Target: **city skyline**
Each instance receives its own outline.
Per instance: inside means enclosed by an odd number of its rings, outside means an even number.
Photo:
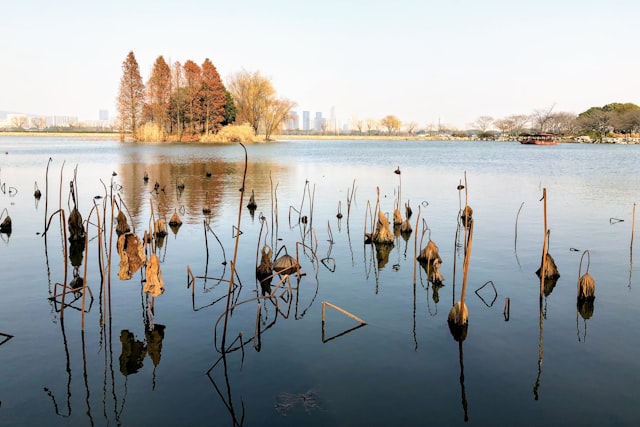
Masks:
[[[321,9],[286,0],[269,2],[247,1],[236,4],[186,0],[182,2],[139,0],[134,7],[124,0],[115,0],[106,7],[96,2],[76,0],[54,3],[43,0],[27,0],[3,5],[3,16],[12,16],[0,25],[0,37],[6,41],[0,75],[0,109],[30,114],[78,116],[79,120],[98,120],[100,110],[107,110],[112,118],[116,116],[116,103],[122,63],[130,50],[136,55],[145,84],[155,60],[160,54],[169,62],[192,60],[200,64],[209,57],[225,82],[231,74],[242,70],[259,71],[270,78],[279,95],[297,102],[296,111],[321,111],[329,118],[332,106],[337,110],[335,120],[368,119],[394,115],[404,122],[416,121],[422,127],[435,123],[465,129],[483,114],[498,118],[556,106],[554,110],[575,113],[614,102],[640,103],[640,92],[635,74],[640,61],[635,54],[635,17],[640,16],[640,4],[630,0],[553,1],[542,0],[533,4],[518,4],[504,0],[487,1],[457,0],[449,2],[401,0],[391,5],[383,1],[325,2]]]

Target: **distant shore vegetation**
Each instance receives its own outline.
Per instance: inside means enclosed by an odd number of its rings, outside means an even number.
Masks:
[[[133,52],[129,52],[122,65],[123,72],[117,101],[118,109],[118,130],[123,141],[128,136],[136,141],[182,141],[223,142],[271,140],[275,134],[307,137],[311,135],[318,137],[345,135],[334,124],[324,119],[317,123],[313,131],[292,129],[290,123],[295,102],[278,96],[270,80],[258,72],[240,71],[231,75],[225,87],[216,68],[208,58],[200,66],[191,60],[167,64],[162,56],[158,56],[146,84],[144,84]],[[348,134],[352,137],[413,137],[449,139],[517,139],[524,133],[553,133],[564,139],[581,138],[581,142],[603,142],[608,137],[638,138],[640,131],[640,107],[631,103],[612,103],[601,107],[593,107],[579,114],[554,111],[555,104],[547,108],[534,110],[531,114],[519,114],[497,119],[490,116],[480,116],[466,131],[431,125],[421,129],[416,122],[403,122],[391,113],[380,119],[353,119]]]
[[[183,64],[177,61],[169,66],[161,55],[157,57],[148,80],[144,84],[134,53],[130,51],[122,65],[122,75],[117,100],[118,114],[117,129],[123,141],[127,136],[136,141],[253,142],[258,134],[264,135],[264,140],[269,140],[272,135],[290,115],[295,102],[279,97],[269,79],[256,72],[241,71],[231,75],[228,81],[228,87],[224,85],[214,64],[208,58],[200,65],[189,59]]]
[[[545,108],[533,110],[530,114],[514,114],[500,118],[484,115],[480,116],[464,130],[450,125],[429,123],[422,125],[414,121],[403,121],[395,115],[389,114],[379,119],[354,117],[342,126],[325,118],[316,121],[311,128],[307,122],[301,130],[293,109],[297,106],[295,102],[278,95],[270,80],[259,72],[243,70],[230,74],[225,85],[212,61],[207,58],[199,65],[193,61],[167,63],[163,56],[157,56],[145,84],[141,75],[135,55],[131,50],[122,63],[122,73],[117,99],[118,116],[107,126],[91,126],[70,120],[65,126],[50,127],[45,118],[5,112],[0,112],[0,135],[30,133],[49,134],[90,134],[111,136],[112,131],[123,141],[160,142],[206,142],[223,143],[269,141],[276,139],[424,139],[518,140],[523,134],[538,133],[554,133],[562,142],[607,143],[640,143],[640,107],[636,104],[615,102],[599,107],[592,107],[582,113],[555,111],[555,104]]]

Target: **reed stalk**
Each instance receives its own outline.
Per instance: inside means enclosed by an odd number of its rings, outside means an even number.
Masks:
[[[635,201],[633,206],[632,221],[631,237],[630,246],[630,253],[632,257],[633,244],[634,238],[635,221],[636,213],[636,204]]]
[[[358,322],[363,325],[367,325],[367,322],[363,320],[349,312],[335,305],[325,301],[323,301],[322,304],[322,320],[323,324],[325,323],[325,319],[326,305],[354,320]]]
[[[461,302],[459,317],[459,324],[462,325],[463,323],[463,316],[464,312],[463,308],[465,305],[466,289],[467,285],[468,269],[471,252],[473,232],[473,226],[475,221],[471,221],[469,227],[468,236],[467,240],[468,240],[463,267],[463,279],[460,302]]]
[[[417,233],[421,212],[420,206],[418,206],[418,210],[415,227],[416,231],[415,235],[414,236],[414,246],[413,267],[413,282],[414,286],[416,285],[417,281],[417,237],[418,233]]]
[[[233,259],[231,262],[231,268],[229,284],[227,295],[226,308],[224,316],[223,334],[221,346],[224,352],[225,348],[226,335],[228,322],[229,309],[231,305],[231,295],[233,291],[234,282],[234,278],[236,270],[236,263],[239,243],[243,205],[243,199],[245,188],[248,161],[248,157],[246,148],[242,143],[238,143],[243,147],[245,159],[241,191],[238,212],[237,224],[238,232],[236,235]]]
[[[548,239],[547,216],[547,199],[546,188],[543,188],[543,197],[542,195],[543,203],[544,225],[544,235],[542,255],[540,277],[540,292],[539,296],[541,302],[544,294],[544,284],[546,273],[546,262],[548,246]]]

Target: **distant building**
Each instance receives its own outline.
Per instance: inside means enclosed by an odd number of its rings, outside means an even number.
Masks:
[[[102,121],[108,122],[109,120],[109,115],[108,110],[99,110],[99,120]]]
[[[299,117],[297,112],[293,111],[292,111],[289,116],[286,126],[287,126],[287,130],[298,130],[299,128]]]
[[[310,129],[310,112],[308,111],[303,111],[303,130],[305,131],[309,131]]]
[[[335,111],[335,106],[332,106],[330,110],[330,115],[329,130],[337,133],[338,129],[336,116]]]
[[[314,124],[314,130],[318,132],[321,131],[322,131],[323,123],[323,119],[322,112],[317,112],[315,113]]]
[[[77,126],[78,120],[76,116],[51,116],[46,118],[46,127],[66,127]]]

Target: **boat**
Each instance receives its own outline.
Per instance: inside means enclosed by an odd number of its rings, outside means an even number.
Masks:
[[[521,144],[534,145],[557,145],[558,141],[556,135],[552,133],[539,133],[535,134],[527,134],[522,136],[519,140]]]

